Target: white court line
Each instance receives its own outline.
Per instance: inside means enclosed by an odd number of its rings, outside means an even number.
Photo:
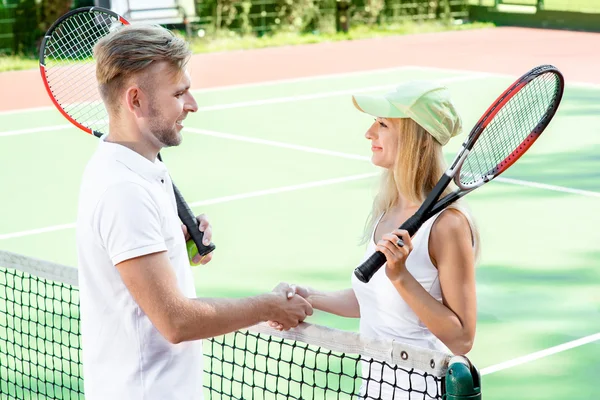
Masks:
[[[75,223],[57,225],[41,228],[24,231],[9,233],[0,235],[0,240],[4,240],[28,236],[45,233],[58,231],[70,229],[75,228]]]
[[[395,72],[399,72],[405,70],[413,70],[415,66],[400,66],[398,67],[382,68],[370,70],[366,70],[342,73],[323,74],[303,77],[277,79],[265,81],[240,84],[225,85],[216,87],[195,89],[191,91],[194,93],[205,93],[217,91],[256,87],[270,86],[284,84],[307,82],[328,79],[340,79],[350,77],[366,75],[374,75]]]
[[[357,93],[361,93],[373,91],[390,89],[395,85],[381,85],[379,86],[372,86],[349,89],[302,95],[282,97],[233,103],[219,104],[212,106],[200,107],[198,111],[209,111],[242,108],[272,104],[277,104],[300,101],[332,97]],[[485,78],[489,76],[485,74],[477,74],[479,75],[462,76],[438,79],[442,83],[446,83]],[[12,131],[0,132],[0,137],[24,134],[44,132],[44,128],[34,128]],[[63,129],[69,125],[62,125],[58,126],[48,126],[47,130],[54,130]]]
[[[67,125],[62,125],[46,127],[33,128],[29,129],[18,130],[12,131],[0,132],[0,137],[19,135],[25,134],[36,133],[40,133],[61,130],[71,128],[77,128],[71,124],[65,124]]]
[[[480,372],[482,376],[490,374],[530,362],[539,359],[543,358],[562,352],[581,346],[600,340],[600,333],[591,335],[543,350],[520,357],[488,367],[482,369]]]
[[[260,106],[270,104],[277,104],[300,101],[333,97],[375,91],[386,90],[394,88],[397,85],[391,84],[384,85],[372,86],[341,90],[284,97],[273,98],[225,104],[220,104],[212,106],[199,107],[198,112],[250,107],[253,106]],[[442,83],[448,83],[486,78],[490,75],[483,73],[466,76],[462,76],[436,79],[435,81]]]
[[[202,129],[190,128],[185,128],[186,132],[203,135],[215,137],[223,139],[232,140],[243,142],[258,144],[294,150],[310,153],[320,154],[330,156],[363,161],[369,161],[370,157],[334,151],[306,146],[292,144],[281,142],[238,135]]]
[[[534,182],[520,180],[508,178],[499,177],[494,180],[506,183],[518,185],[525,186],[533,188],[543,189],[561,192],[586,196],[591,197],[596,197],[600,198],[600,192],[596,192],[565,187]]]
[[[56,108],[52,106],[44,106],[42,107],[25,108],[21,109],[13,110],[0,111],[0,116],[9,115],[15,115],[25,113],[30,113],[46,111],[52,110],[56,110]]]
[[[217,87],[194,89],[190,92],[199,94],[219,91],[226,91],[238,89],[286,84],[320,80],[327,79],[340,79],[348,77],[367,75],[374,75],[392,72],[398,72],[404,70],[413,70],[414,66],[399,66],[401,67],[382,68],[378,69],[358,71],[343,73],[324,74],[304,77],[294,78],[275,79],[268,81],[256,82],[240,84],[225,85]],[[0,111],[0,116],[7,115],[54,110],[54,106],[46,106],[42,107],[29,108],[16,110]]]
[[[243,88],[267,86],[316,80],[331,79],[374,74],[379,74],[397,71],[412,70],[432,71],[441,72],[465,74],[484,74],[490,77],[500,77],[516,79],[519,75],[515,75],[472,70],[410,65],[397,67],[384,68],[343,73],[324,74],[305,77],[296,78],[278,79],[266,81],[241,84],[226,85],[217,87],[196,89],[192,90],[193,93],[206,93],[223,90],[223,91]],[[0,116],[6,115],[53,110],[55,108],[51,106],[40,107],[14,110],[0,111]],[[579,82],[567,80],[565,85],[572,86],[594,88],[600,88],[600,84],[587,82]]]
[[[374,177],[378,175],[378,173],[366,173],[363,174],[317,181],[307,183],[257,191],[248,193],[223,197],[191,203],[190,206],[193,207],[223,203],[231,201],[263,196],[268,195],[300,190],[331,185],[365,179]]]
[[[349,159],[353,159],[361,161],[369,161],[370,157],[354,154],[340,152],[281,142],[270,140],[260,139],[227,133],[219,132],[209,130],[190,128],[185,129],[191,133],[215,137],[224,139],[270,146],[289,149],[304,152]],[[590,197],[596,197],[600,198],[600,192],[590,191],[540,183],[509,178],[499,177],[494,180],[496,181],[521,186],[532,188],[548,190],[585,196]]]
[[[255,143],[306,152],[365,161],[369,160],[368,157],[297,145],[261,139],[251,138],[237,135],[191,128],[187,128],[190,132],[218,137],[226,139]],[[600,197],[600,193],[557,186],[504,178],[499,177],[498,180],[517,185],[583,195],[587,196]],[[329,92],[311,95],[279,98],[266,100],[270,102],[284,102],[302,100],[312,98],[334,96],[351,92],[355,93],[361,90],[367,91],[382,88],[382,86],[360,88],[352,90]],[[0,132],[0,137],[5,136],[39,132],[43,130],[58,130],[71,127],[71,125],[61,125],[47,128],[36,128],[14,131]],[[53,227],[43,228],[30,231],[18,232],[9,237],[17,237],[57,230],[66,229],[63,224],[57,227]],[[483,74],[474,76],[462,76],[442,79],[439,81],[448,82],[473,79],[489,76],[489,74]],[[265,100],[254,102],[250,102],[226,104],[219,106],[228,108],[239,107],[246,107],[251,103],[258,105],[257,103],[264,104]],[[0,239],[10,238],[5,235],[0,235]]]
[[[281,193],[307,189],[332,185],[370,178],[379,175],[375,173],[362,174],[309,182],[301,184],[292,185],[269,189],[250,192],[210,199],[189,203],[189,207],[193,207],[216,204],[232,201]],[[10,239],[34,235],[44,233],[71,229],[75,228],[75,223],[57,225],[30,230],[4,234],[0,234],[0,240]]]
[[[482,73],[481,71],[462,69],[457,69],[437,67],[425,66],[406,66],[408,70],[417,69],[425,71],[442,72],[460,73],[467,74],[475,74]],[[565,82],[566,86],[570,86],[596,89],[600,88],[600,84],[596,83],[576,81],[572,81],[567,78],[566,77]],[[490,77],[507,78],[516,79],[528,71],[523,70],[522,74],[491,73],[489,73]]]

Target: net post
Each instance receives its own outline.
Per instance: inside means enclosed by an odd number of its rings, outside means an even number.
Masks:
[[[478,369],[464,356],[456,356],[451,359],[445,377],[445,400],[481,400],[481,378]]]

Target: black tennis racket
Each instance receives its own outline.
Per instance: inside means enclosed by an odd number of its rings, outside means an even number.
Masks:
[[[524,154],[543,132],[554,116],[561,101],[564,89],[564,78],[558,69],[550,65],[543,65],[530,70],[509,87],[487,110],[472,130],[449,168],[441,178],[416,213],[399,227],[413,236],[425,221],[444,209],[458,199],[497,177],[512,165]],[[386,261],[384,253],[377,251],[354,271],[356,277],[363,282],[369,282],[372,277]],[[457,186],[457,190],[437,200],[453,179]]]
[[[48,94],[56,107],[66,119],[86,133],[99,137],[108,132],[108,115],[99,93],[95,73],[95,61],[93,57],[93,46],[103,37],[114,30],[130,23],[126,19],[112,11],[99,7],[83,7],[68,12],[52,24],[42,41],[39,55],[41,76]],[[202,257],[215,249],[214,243],[207,246],[202,244],[203,234],[199,229],[196,219],[177,187],[173,185],[179,216],[197,247]],[[163,161],[159,153],[158,158]]]

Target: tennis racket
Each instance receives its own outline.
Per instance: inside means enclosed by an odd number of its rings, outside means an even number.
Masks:
[[[516,162],[531,146],[539,137],[553,118],[561,101],[564,89],[564,78],[558,69],[550,65],[541,65],[529,71],[512,84],[489,108],[479,120],[466,139],[452,163],[415,214],[399,227],[413,236],[424,222],[444,209],[457,200],[500,175]],[[372,256],[354,270],[355,276],[362,282],[369,282],[372,277],[386,261],[384,253],[376,251]],[[458,189],[440,199],[438,199],[453,179]]]
[[[68,12],[53,23],[42,40],[39,56],[41,76],[50,99],[63,116],[74,125],[86,133],[99,137],[107,133],[109,124],[108,115],[100,96],[95,75],[95,61],[93,57],[93,47],[103,37],[114,30],[130,23],[122,17],[110,10],[99,7],[83,7]],[[216,249],[213,243],[207,246],[202,243],[203,233],[199,229],[196,219],[177,187],[173,185],[179,217],[196,245],[201,257]],[[157,158],[162,161],[161,154]]]

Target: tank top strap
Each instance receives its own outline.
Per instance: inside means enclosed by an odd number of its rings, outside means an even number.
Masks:
[[[381,220],[385,214],[386,213],[381,213],[381,214],[377,219],[373,225],[370,243],[373,244],[375,243],[375,236],[376,230]]]

